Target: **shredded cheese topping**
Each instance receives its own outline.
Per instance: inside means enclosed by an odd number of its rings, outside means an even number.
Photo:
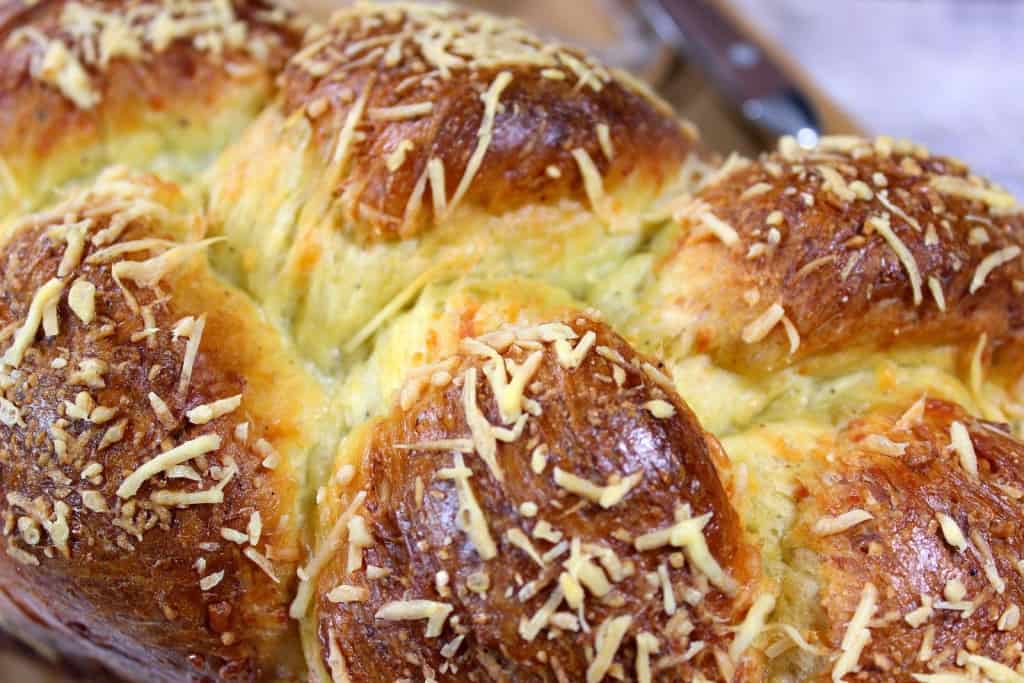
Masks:
[[[215,434],[209,434],[195,438],[157,456],[145,463],[129,475],[122,483],[117,490],[117,495],[124,500],[133,497],[141,486],[149,479],[175,466],[197,457],[218,450],[221,445],[221,437]]]
[[[967,541],[958,524],[949,515],[940,512],[936,514],[944,539],[959,552],[964,552],[967,547]]]
[[[914,306],[920,305],[923,299],[922,292],[922,277],[914,257],[904,242],[892,230],[888,216],[874,216],[868,219],[867,224],[881,235],[896,254],[903,266],[910,280],[913,293]]]
[[[749,609],[743,621],[738,628],[729,649],[729,656],[734,663],[738,663],[742,655],[764,629],[768,615],[774,610],[776,603],[776,596],[772,593],[761,593]]]
[[[963,470],[972,478],[977,480],[979,476],[977,458],[972,440],[966,427],[960,421],[953,421],[950,426],[950,445],[954,452],[958,455],[960,464]]]
[[[469,482],[472,472],[465,464],[462,454],[457,452],[454,457],[454,467],[440,470],[437,475],[440,479],[450,479],[454,481],[459,501],[459,508],[457,519],[460,528],[466,533],[477,552],[483,560],[493,559],[497,554],[497,548],[488,528],[485,516],[477,501]]]
[[[1016,199],[1010,194],[1004,191],[978,186],[965,179],[952,176],[940,176],[929,179],[929,186],[940,193],[965,199],[981,201],[993,209],[1003,211],[1012,210],[1016,205]]]
[[[741,333],[741,337],[744,342],[748,344],[752,344],[757,343],[765,339],[771,332],[783,319],[785,315],[784,309],[780,303],[774,303],[770,307],[754,320],[745,326]]]
[[[482,163],[493,136],[493,128],[501,94],[512,81],[512,73],[503,70],[495,78],[483,96],[484,106],[484,112],[480,127],[477,134],[478,141],[449,205],[447,212],[449,215],[461,203]]]
[[[11,344],[0,361],[0,366],[6,365],[15,368],[19,367],[26,351],[31,345],[43,320],[44,311],[58,301],[63,291],[64,285],[62,280],[53,278],[39,288],[33,296],[25,322],[17,331]]]
[[[970,295],[976,293],[985,283],[989,275],[997,268],[1009,262],[1018,257],[1021,253],[1020,247],[1012,245],[989,254],[979,263],[972,278],[969,290]]]
[[[598,504],[605,509],[611,508],[623,500],[628,493],[643,479],[643,472],[637,472],[622,478],[618,481],[604,486],[597,485],[555,466],[554,473],[555,483],[564,489]]]
[[[632,617],[627,615],[607,619],[599,626],[595,638],[595,655],[587,670],[586,677],[587,683],[599,683],[609,671],[620,646],[632,622]]]
[[[877,610],[878,590],[872,583],[867,583],[863,589],[860,601],[848,625],[843,639],[840,646],[841,652],[833,667],[831,678],[836,683],[843,680],[846,675],[857,670],[861,653],[871,637],[869,624]]]
[[[447,618],[453,610],[453,606],[447,603],[425,600],[405,600],[385,603],[375,614],[376,619],[388,621],[423,620],[428,622],[425,634],[426,638],[435,638],[440,636]]]
[[[242,395],[237,395],[198,406],[188,411],[186,415],[191,423],[198,425],[203,425],[230,413],[237,409],[241,405]]]
[[[840,515],[832,517],[822,517],[815,522],[813,529],[816,534],[824,536],[842,533],[866,521],[873,519],[873,515],[862,509],[852,509]]]

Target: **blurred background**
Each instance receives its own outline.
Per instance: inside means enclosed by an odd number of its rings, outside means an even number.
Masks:
[[[641,72],[686,115],[696,121],[712,144],[722,151],[737,149],[749,153],[765,141],[752,138],[744,123],[695,53],[700,34],[669,48],[653,32],[650,5],[681,6],[679,15],[693,14],[693,7],[707,3],[727,18],[736,29],[764,48],[765,57],[779,64],[817,111],[825,132],[884,133],[921,142],[934,151],[958,157],[1019,195],[1024,197],[1024,50],[1024,0],[479,0],[473,3],[504,14],[524,15],[532,24],[598,51],[603,57]]]
[[[913,138],[938,151],[960,157],[1024,198],[1024,17],[1024,2],[1015,0],[732,0],[734,5],[773,40],[784,46],[837,103],[867,130]]]

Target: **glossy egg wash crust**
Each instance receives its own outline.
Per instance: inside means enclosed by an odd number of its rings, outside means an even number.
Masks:
[[[0,5],[0,569],[0,625],[43,654],[122,680],[382,682],[407,681],[587,681],[1002,683],[1024,680],[1023,383],[1022,323],[1024,219],[1014,198],[960,162],[892,138],[825,137],[811,150],[788,138],[759,159],[719,158],[644,85],[576,49],[539,39],[517,22],[445,5],[356,3],[321,25],[271,3],[224,0],[21,0]]]

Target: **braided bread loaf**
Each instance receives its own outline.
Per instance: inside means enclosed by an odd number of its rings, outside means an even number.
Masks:
[[[37,649],[121,679],[153,681],[882,681],[934,683],[1023,680],[1024,488],[1022,308],[1024,219],[1013,198],[957,161],[887,138],[830,137],[808,150],[787,139],[759,159],[719,159],[644,86],[573,49],[539,40],[516,23],[443,5],[356,5],[320,26],[279,7],[235,0],[7,0],[0,9],[0,355],[0,626]]]

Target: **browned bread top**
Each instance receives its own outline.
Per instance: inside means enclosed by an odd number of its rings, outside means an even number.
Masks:
[[[359,238],[370,242],[409,237],[447,216],[464,202],[499,211],[566,198],[600,202],[628,176],[651,177],[658,186],[678,171],[679,164],[696,145],[696,131],[678,121],[667,107],[626,74],[614,73],[577,50],[539,39],[515,21],[441,5],[360,5],[337,12],[326,29],[312,33],[284,70],[284,110],[289,114],[297,112],[312,122],[316,139],[330,163],[330,177]]]
[[[0,37],[3,47],[0,59],[0,84],[4,93],[37,107],[45,85],[63,96],[71,107],[89,111],[105,99],[141,98],[140,87],[150,97],[168,101],[174,95],[196,95],[186,86],[214,93],[219,78],[261,67],[277,70],[287,57],[289,45],[300,39],[302,24],[290,13],[267,2],[245,0],[221,2],[209,0],[183,0],[176,2],[105,0],[7,0],[0,9]],[[28,96],[36,95],[35,103]]]
[[[298,662],[278,647],[295,636],[286,616],[289,584],[298,557],[297,505],[304,464],[291,458],[306,439],[295,404],[284,405],[268,386],[289,386],[295,397],[317,398],[278,343],[244,301],[193,260],[205,245],[195,241],[198,223],[180,210],[182,197],[174,185],[108,171],[95,188],[76,194],[50,211],[21,221],[0,250],[0,347],[0,476],[4,481],[2,587],[24,613],[13,617],[46,622],[62,648],[95,653],[121,675],[133,679],[178,680],[183,671],[229,678],[288,668]],[[252,345],[252,334],[266,339]]]
[[[88,177],[107,163],[120,163],[181,173],[194,172],[247,122],[273,93],[273,81],[288,55],[301,39],[303,23],[292,14],[263,1],[178,0],[174,2],[107,0],[6,0],[0,4],[0,216],[8,206],[32,208],[68,179]]]
[[[811,354],[861,346],[881,347],[901,341],[959,341],[987,333],[996,342],[1018,333],[1024,320],[1019,292],[1024,291],[1024,219],[1012,196],[973,174],[958,160],[931,155],[921,147],[886,139],[827,137],[813,150],[803,150],[791,139],[783,139],[779,151],[749,162],[735,157],[694,197],[678,204],[676,215],[683,228],[659,264],[667,292],[676,287],[680,295],[671,305],[708,313],[695,342],[699,350],[713,350],[729,363],[765,368]],[[689,272],[709,287],[672,280]]]
[[[823,639],[839,657],[833,668],[849,673],[859,667],[861,679],[912,682],[914,675],[974,666],[995,680],[1020,659],[1019,628],[1024,590],[1021,550],[1024,530],[1020,501],[1024,494],[1024,446],[1000,425],[980,421],[950,402],[921,399],[900,416],[880,412],[857,419],[839,433],[834,467],[826,468],[818,480],[806,482],[808,495],[802,503],[804,532],[796,543],[820,555],[821,602],[827,621]]]
[[[388,675],[420,676],[433,671],[442,680],[599,680],[610,671],[627,671],[645,681],[653,676],[690,680],[700,672],[716,680],[731,671],[751,672],[755,666],[733,642],[733,627],[742,619],[758,586],[758,566],[717,470],[726,465],[715,438],[705,433],[658,369],[602,324],[580,317],[569,322],[506,330],[463,342],[463,353],[442,364],[420,387],[419,396],[366,430],[353,447],[358,469],[353,484],[334,487],[350,500],[357,486],[366,500],[348,513],[348,547],[321,577],[317,624],[325,663],[337,673],[346,667],[353,680],[381,680]]]

